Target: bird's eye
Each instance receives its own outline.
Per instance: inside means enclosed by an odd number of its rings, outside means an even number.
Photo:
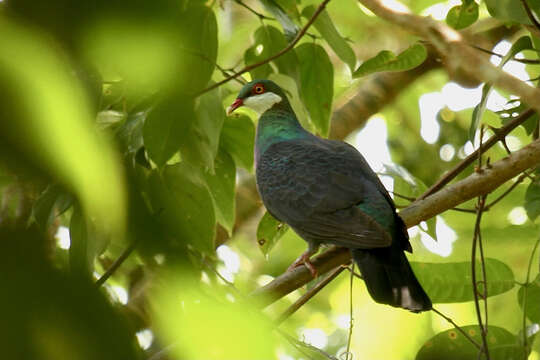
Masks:
[[[264,89],[262,85],[256,85],[254,88],[254,92],[257,94],[262,94],[264,91]]]

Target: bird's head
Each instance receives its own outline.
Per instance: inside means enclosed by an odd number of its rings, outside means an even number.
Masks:
[[[262,80],[254,80],[244,85],[244,86],[239,93],[236,99],[227,109],[227,115],[230,115],[237,107],[245,106],[252,109],[260,114],[263,113],[277,104],[288,105],[288,101],[284,92],[277,84],[269,80]]]

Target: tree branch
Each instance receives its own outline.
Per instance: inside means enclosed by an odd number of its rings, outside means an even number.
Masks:
[[[479,155],[486,151],[498,142],[504,139],[504,137],[534,114],[533,109],[527,109],[521,114],[496,131],[495,135],[489,138],[483,145],[468,156],[443,175],[438,181],[425,191],[418,199],[423,199],[436,192],[447,184],[452,180],[477,159]]]
[[[535,110],[540,111],[540,90],[532,87],[522,81],[498,68],[489,62],[488,58],[469,46],[468,44],[473,42],[468,40],[465,34],[456,31],[445,24],[428,17],[424,17],[413,14],[409,11],[398,11],[385,6],[380,0],[358,0],[366,7],[379,17],[400,26],[430,42],[438,51],[445,56],[445,64],[451,73],[460,73],[469,78],[486,83],[490,83],[519,97]]]
[[[399,213],[408,228],[416,225],[477,196],[487,194],[525,170],[540,164],[540,140],[537,140],[506,157],[479,170],[468,177],[449,186],[423,200],[418,200]],[[287,294],[304,285],[312,279],[310,272],[303,265],[294,270],[281,275],[265,286],[256,290],[250,295],[261,307],[265,307],[276,301]],[[350,262],[350,253],[348,249],[334,247],[311,260],[320,276],[336,267]]]

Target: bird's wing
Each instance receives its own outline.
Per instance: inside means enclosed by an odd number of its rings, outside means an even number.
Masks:
[[[373,248],[390,246],[392,239],[388,230],[372,216],[363,211],[358,207],[368,203],[383,217],[393,221],[394,211],[385,198],[379,194],[375,185],[363,173],[362,165],[357,155],[361,157],[355,150],[351,152],[347,145],[338,147],[334,142],[314,138],[312,139],[278,142],[270,146],[261,157],[257,167],[257,182],[261,196],[267,208],[274,216],[290,225],[302,236],[309,241],[323,242],[353,248]]]

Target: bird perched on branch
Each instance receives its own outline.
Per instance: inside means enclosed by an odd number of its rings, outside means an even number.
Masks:
[[[320,244],[330,244],[349,248],[354,260],[358,265],[370,295],[377,302],[418,312],[430,310],[432,306],[431,301],[417,280],[403,251],[412,252],[405,224],[396,212],[394,204],[388,193],[376,175],[359,152],[352,146],[344,142],[319,138],[305,130],[299,122],[283,90],[274,82],[267,80],[255,80],[245,84],[234,103],[226,110],[229,115],[238,107],[247,106],[260,114],[257,130],[255,152],[257,188],[268,211],[277,219],[286,223],[308,243],[308,250],[295,261],[289,269],[304,264],[316,277],[316,270],[310,261],[310,256],[317,252]]]

